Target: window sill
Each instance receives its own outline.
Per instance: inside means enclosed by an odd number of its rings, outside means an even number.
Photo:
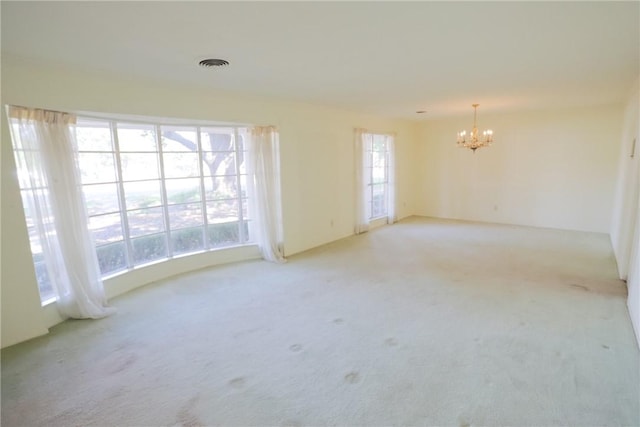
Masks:
[[[369,227],[371,229],[377,228],[382,226],[387,225],[388,221],[386,216],[382,217],[376,218],[374,218],[370,220]]]
[[[108,300],[140,287],[178,275],[218,265],[257,259],[261,259],[260,250],[254,242],[240,245],[230,246],[185,254],[166,259],[156,261],[118,272],[109,276],[103,277],[105,292]],[[66,319],[61,317],[56,307],[56,298],[43,301],[41,306],[45,312],[47,327],[51,327]]]
[[[41,306],[44,307],[48,306],[52,304],[56,303],[57,299],[54,297],[50,298],[49,298],[43,301],[41,301]]]
[[[131,267],[120,270],[102,277],[103,282],[109,281],[137,270],[144,269],[175,260],[179,260],[193,256],[197,256],[205,254],[209,254],[237,248],[250,247],[256,246],[256,244],[252,242],[247,242],[247,243],[214,248],[178,254],[171,257],[155,260],[142,264],[135,265]]]

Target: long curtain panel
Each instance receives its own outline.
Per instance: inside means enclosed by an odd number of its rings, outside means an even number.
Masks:
[[[74,318],[100,318],[111,314],[116,310],[107,304],[95,251],[88,229],[88,222],[77,162],[77,150],[73,130],[75,116],[66,113],[18,107],[9,107],[13,143],[16,150],[16,160],[21,173],[31,191],[24,192],[24,201],[32,216],[42,249],[49,277],[56,294],[57,307],[62,314]]]
[[[355,207],[356,211],[355,226],[355,234],[360,234],[369,231],[369,204],[367,201],[368,185],[368,179],[367,174],[371,166],[368,152],[372,142],[372,135],[363,129],[355,129],[354,142],[355,178]]]
[[[254,177],[255,189],[254,199],[256,222],[257,241],[264,259],[270,261],[280,263],[285,262],[283,247],[282,215],[281,202],[280,175],[279,148],[279,136],[276,128],[272,126],[256,126],[251,129],[249,137],[251,165]]]

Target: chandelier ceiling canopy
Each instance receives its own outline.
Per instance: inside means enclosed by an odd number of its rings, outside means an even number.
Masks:
[[[472,104],[474,111],[474,118],[473,127],[470,133],[465,130],[463,130],[457,134],[457,145],[460,147],[469,148],[475,153],[476,149],[490,146],[493,141],[493,131],[489,129],[485,130],[480,133],[477,128],[477,108],[480,104]]]

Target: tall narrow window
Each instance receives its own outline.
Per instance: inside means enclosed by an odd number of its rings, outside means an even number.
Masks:
[[[395,221],[394,172],[394,139],[392,135],[371,133],[361,130],[356,130],[356,138],[355,142],[356,152],[356,172],[357,194],[358,200],[356,204],[357,209],[356,233],[367,231],[372,221],[383,220],[387,223],[391,223]]]
[[[203,250],[205,246],[204,231],[204,213],[202,191],[202,166],[200,162],[199,135],[197,128],[163,126],[161,137],[162,161],[166,191],[166,200],[168,216],[168,226],[171,231],[169,245],[171,252],[175,255]]]
[[[202,128],[201,132],[204,173],[205,205],[207,213],[207,242],[212,247],[216,247],[242,243],[248,241],[247,214],[247,173],[245,165],[246,154],[244,141],[246,133],[245,129],[238,130],[221,128]]]
[[[119,179],[120,175],[109,121],[81,120],[76,129],[76,137],[79,155],[78,163],[80,168],[81,178],[89,220],[89,228],[92,234],[97,253],[100,270],[103,275],[114,273],[127,268],[127,252],[119,201],[120,191]]]
[[[370,158],[368,172],[369,181],[368,182],[367,201],[370,220],[378,219],[386,216],[388,211],[389,163],[389,147],[387,143],[387,136],[383,135],[373,134],[369,145],[367,154]]]

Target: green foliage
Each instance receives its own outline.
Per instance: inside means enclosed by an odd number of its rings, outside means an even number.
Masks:
[[[122,268],[126,265],[125,261],[124,244],[123,242],[118,242],[116,243],[100,246],[96,248],[98,261],[101,273],[105,274]]]
[[[132,239],[133,251],[133,258],[136,263],[155,260],[161,258],[166,257],[167,254],[164,233],[160,234],[150,235]]]
[[[204,248],[203,239],[203,231],[202,227],[194,227],[173,231],[171,235],[172,241],[173,252],[178,253],[190,252],[200,250]]]
[[[170,203],[180,204],[181,203],[185,203],[198,200],[198,196],[200,192],[196,187],[195,189],[188,190],[177,193],[171,196],[168,201]]]
[[[208,238],[210,246],[213,247],[221,246],[239,242],[239,231],[238,222],[228,222],[230,223],[225,223],[210,225],[208,229]]]
[[[157,197],[151,196],[143,196],[145,197],[141,197],[137,203],[140,208],[146,208],[159,205],[159,201]]]

